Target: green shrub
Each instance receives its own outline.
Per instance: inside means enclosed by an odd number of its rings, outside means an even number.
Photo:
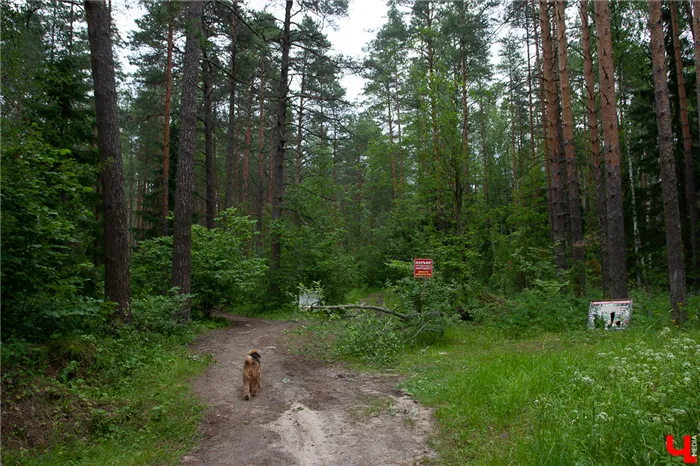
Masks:
[[[2,335],[41,339],[62,328],[72,328],[81,318],[100,314],[100,302],[83,298],[95,277],[95,271],[87,253],[91,243],[91,229],[94,219],[91,204],[96,168],[76,161],[69,150],[56,148],[44,142],[39,135],[37,128],[33,127],[5,141],[2,150],[2,160],[0,201],[2,205],[2,246],[1,250],[2,274]],[[64,318],[71,320],[69,324],[62,322]]]
[[[208,318],[216,307],[252,301],[259,293],[267,266],[265,260],[251,257],[249,244],[255,233],[254,229],[255,221],[236,215],[235,209],[230,209],[221,213],[217,219],[219,227],[210,230],[197,224],[192,226],[192,299]],[[164,295],[169,292],[172,267],[172,237],[161,237],[142,241],[133,256],[132,280],[135,296]]]

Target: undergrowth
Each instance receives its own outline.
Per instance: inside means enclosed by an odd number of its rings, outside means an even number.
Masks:
[[[408,342],[399,318],[368,312],[352,315],[319,314],[298,329],[293,340],[298,350],[329,360],[343,359],[380,367],[395,367],[407,377],[401,387],[435,410],[438,429],[432,440],[440,456],[436,463],[453,465],[474,464],[496,465],[509,464],[572,465],[683,464],[665,451],[665,436],[700,435],[700,296],[688,297],[688,321],[681,330],[671,324],[668,295],[633,290],[634,307],[630,327],[623,331],[588,330],[587,325],[588,299],[535,288],[506,298],[484,293],[463,301],[450,317],[469,318],[470,322],[449,323],[430,339]],[[400,310],[400,289],[371,293]],[[442,306],[443,314],[449,318],[450,307]],[[438,303],[447,301],[445,291]]]
[[[666,453],[664,441],[667,433],[679,438],[700,433],[700,331],[632,329],[623,332],[589,331],[540,334],[536,337],[516,340],[497,328],[470,326],[453,327],[443,342],[408,355],[400,363],[401,371],[409,377],[402,387],[434,410],[441,432],[434,437],[441,464],[511,464],[574,465],[683,464]]]
[[[46,344],[35,344],[20,340],[5,341],[2,348],[2,427],[3,465],[63,464],[80,465],[109,464],[175,464],[184,453],[193,446],[198,423],[201,419],[202,407],[192,394],[187,380],[203,371],[209,359],[190,355],[185,347],[199,331],[222,325],[220,321],[195,321],[187,325],[174,321],[171,314],[180,304],[181,296],[148,298],[134,302],[134,324],[111,324],[100,333],[75,332],[65,335],[55,334]]]

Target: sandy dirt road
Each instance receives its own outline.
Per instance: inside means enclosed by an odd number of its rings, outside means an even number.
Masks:
[[[328,365],[288,352],[286,332],[292,323],[247,318],[222,314],[232,323],[229,327],[209,332],[194,345],[194,352],[212,354],[215,360],[203,376],[194,381],[194,392],[209,406],[202,429],[203,439],[198,448],[183,458],[183,465],[200,466],[274,465],[333,466],[416,465],[435,455],[426,442],[432,429],[431,412],[396,388],[398,378],[393,375],[357,373],[337,365]],[[242,395],[242,368],[245,355],[251,347],[262,351],[262,388],[259,395],[246,402]]]

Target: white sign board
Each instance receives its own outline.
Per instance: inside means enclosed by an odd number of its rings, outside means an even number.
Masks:
[[[600,301],[591,301],[588,316],[588,328],[596,328],[596,320],[602,323],[605,329],[612,329],[616,330],[625,329],[628,325],[631,317],[632,305],[632,300],[604,300]]]
[[[314,292],[301,292],[298,297],[298,304],[300,308],[307,307],[315,305],[320,304],[320,299],[319,301],[318,293]]]

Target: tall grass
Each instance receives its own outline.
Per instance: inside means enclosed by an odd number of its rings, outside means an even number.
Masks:
[[[401,370],[409,376],[403,387],[435,410],[440,430],[435,440],[442,464],[541,465],[576,465],[683,464],[666,452],[664,441],[667,434],[680,436],[700,434],[700,331],[654,330],[631,330],[619,332],[593,331],[546,333],[524,340],[508,338],[502,331],[487,326],[473,327],[460,326],[451,329],[442,343],[408,355],[401,363]]]

